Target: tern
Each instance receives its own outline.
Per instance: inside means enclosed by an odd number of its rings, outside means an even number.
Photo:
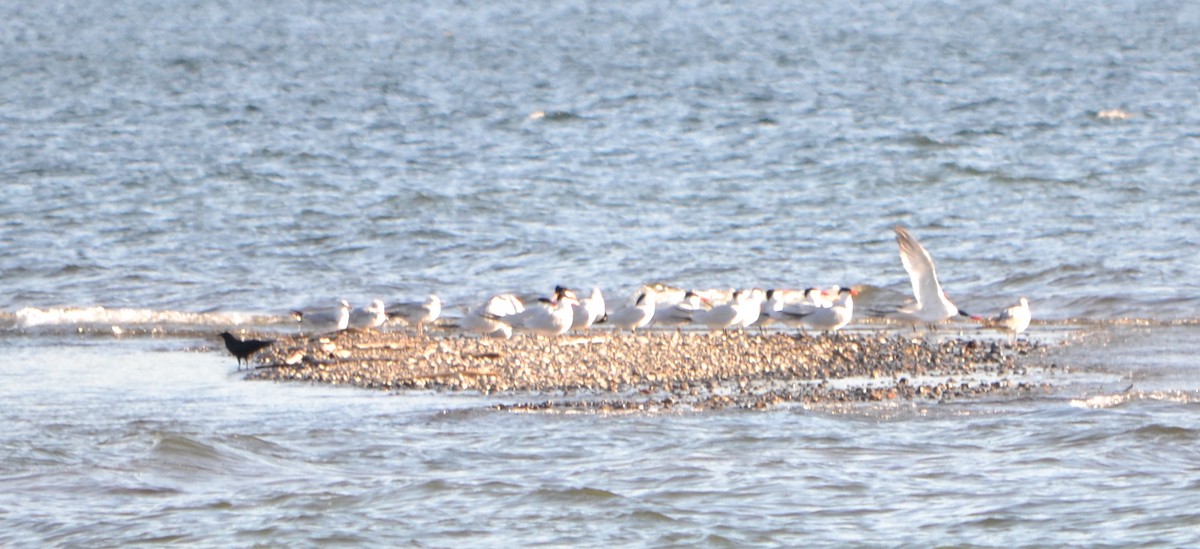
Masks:
[[[567,332],[572,327],[574,319],[573,306],[578,303],[578,299],[572,291],[561,286],[556,288],[553,299],[542,298],[534,305],[526,308],[524,312],[506,317],[495,319],[507,322],[511,319],[516,322],[515,326],[538,335],[549,337],[555,337]]]
[[[706,309],[697,310],[693,315],[693,321],[707,327],[710,331],[725,330],[736,325],[743,316],[743,308],[748,304],[744,292],[740,290],[735,290],[729,302]],[[756,309],[760,306],[754,301],[753,305]]]
[[[776,321],[787,326],[798,328],[802,328],[805,324],[802,319],[817,309],[831,307],[833,303],[824,297],[824,292],[813,287],[809,287],[804,290],[802,299],[798,302],[780,305],[770,312],[770,316]]]
[[[849,323],[853,315],[853,297],[857,292],[847,287],[838,287],[839,298],[828,307],[813,307],[806,312],[781,312],[785,316],[794,317],[800,322],[816,330],[827,332],[837,331]]]
[[[685,292],[684,298],[681,302],[665,307],[657,307],[652,320],[653,324],[677,328],[681,330],[683,326],[690,324],[696,312],[706,309],[706,300],[692,290]]]
[[[370,330],[378,328],[386,322],[388,318],[383,301],[376,298],[367,308],[356,308],[350,312],[348,327],[357,330]]]
[[[933,260],[929,253],[914,236],[902,227],[896,225],[895,230],[901,262],[909,275],[915,298],[915,303],[904,306],[886,316],[913,325],[924,323],[930,326],[956,316],[978,319],[970,314],[960,310],[949,300],[938,281]]]
[[[440,317],[442,308],[441,299],[435,294],[430,294],[424,302],[412,302],[395,304],[387,308],[387,316],[400,319],[410,326],[416,326],[419,335],[423,335],[425,331],[425,325],[432,323]]]
[[[275,341],[271,340],[256,340],[250,339],[244,340],[240,340],[228,332],[224,332],[220,334],[224,340],[227,350],[237,358],[238,364],[238,369],[240,372],[243,361],[248,365],[250,357],[258,351],[271,345]]]
[[[775,322],[774,313],[783,307],[783,292],[775,289],[766,289],[765,299],[761,304],[759,317],[755,323],[758,327],[761,334],[765,328]]]
[[[624,329],[633,332],[649,324],[655,316],[657,295],[654,290],[648,289],[639,295],[634,304],[625,306],[608,315],[608,320],[619,329]]]
[[[606,304],[600,289],[597,287],[592,290],[591,296],[579,299],[579,303],[574,306],[572,330],[587,330],[598,320],[602,318],[606,312]]]
[[[766,293],[761,288],[754,288],[744,293],[744,303],[738,307],[738,317],[735,322],[735,326],[742,329],[747,328],[755,323],[759,320],[764,303],[767,298]]]
[[[498,294],[490,297],[486,302],[467,311],[460,326],[466,330],[489,336],[499,335],[507,339],[512,337],[512,328],[510,324],[505,322],[505,318],[523,313],[525,309],[524,305],[518,297],[512,294]]]
[[[351,307],[347,300],[340,300],[338,308],[332,311],[311,311],[293,310],[292,315],[300,324],[302,331],[306,328],[316,332],[339,331],[344,330],[348,327]]]
[[[1031,321],[1031,313],[1027,298],[1021,297],[1018,302],[1006,308],[997,315],[985,321],[982,328],[996,329],[1005,332],[1009,335],[1010,340],[1015,340],[1016,336],[1027,329]]]

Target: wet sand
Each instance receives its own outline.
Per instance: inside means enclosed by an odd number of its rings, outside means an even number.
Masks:
[[[931,401],[1048,391],[1047,385],[1021,380],[1027,369],[1046,349],[1036,342],[946,338],[930,341],[870,332],[811,336],[780,333],[708,333],[653,331],[638,335],[603,332],[550,339],[528,336],[508,340],[451,336],[430,338],[398,332],[376,333],[346,332],[319,337],[285,337],[260,354],[248,379],[334,384],[389,391],[430,390],[505,396],[502,409],[534,410],[549,409],[632,410],[681,408],[704,409],[733,407],[764,408],[787,403],[802,404],[926,399]]]

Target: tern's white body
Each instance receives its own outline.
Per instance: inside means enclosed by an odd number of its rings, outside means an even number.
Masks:
[[[693,315],[693,321],[706,327],[711,331],[724,330],[738,325],[739,320],[745,316],[743,311],[747,303],[746,295],[740,291],[735,291],[729,302],[706,309],[696,311]],[[756,302],[752,304],[756,310],[759,304]]]
[[[593,289],[591,295],[580,299],[578,303],[574,306],[572,330],[586,330],[590,328],[592,324],[605,315],[606,309],[605,301],[600,289],[598,287]]]
[[[523,303],[514,294],[499,294],[491,297],[484,303],[467,311],[461,323],[462,329],[485,335],[499,335],[509,339],[512,335],[512,328],[510,324],[503,321],[504,318],[520,314],[525,310]]]
[[[670,305],[657,307],[653,316],[652,323],[657,325],[680,328],[691,323],[696,312],[705,309],[702,297],[690,291],[685,294],[683,301]]]
[[[915,237],[902,227],[896,226],[895,230],[901,262],[909,275],[914,294],[915,303],[900,308],[885,316],[910,324],[935,324],[960,314],[966,317],[946,296],[937,278],[934,262],[930,254]]]
[[[574,297],[561,297],[556,301],[540,303],[529,307],[520,315],[519,327],[526,331],[542,336],[553,337],[564,334],[572,328],[574,317],[573,306],[579,302]]]
[[[574,306],[579,303],[578,299],[572,291],[559,285],[555,290],[552,298],[541,298],[537,302],[527,306],[523,312],[501,319],[512,326],[537,335],[549,337],[555,337],[563,334],[570,330],[574,321]]]
[[[853,292],[848,288],[841,288],[839,292],[839,298],[833,302],[830,307],[816,307],[806,314],[799,317],[800,322],[815,330],[829,332],[839,330],[850,322],[853,316]]]
[[[757,288],[744,292],[743,302],[737,308],[738,316],[733,325],[738,328],[746,328],[756,323],[760,318],[763,305],[766,300],[766,296],[764,290]]]
[[[647,289],[645,292],[641,293],[634,304],[625,306],[608,315],[609,322],[619,329],[634,331],[649,324],[655,315],[657,294],[652,290]]]
[[[798,302],[781,305],[771,311],[772,318],[780,323],[791,327],[798,328],[808,325],[801,320],[817,309],[831,307],[832,303],[824,296],[822,291],[811,287],[805,290],[802,299]]]

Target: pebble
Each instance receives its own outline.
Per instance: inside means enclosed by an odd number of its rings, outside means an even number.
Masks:
[[[464,391],[533,399],[499,408],[524,411],[583,410],[606,411],[743,408],[762,409],[788,403],[865,402],[904,399],[944,400],[993,393],[1018,393],[1044,389],[1036,384],[1004,380],[969,383],[972,374],[1009,375],[1027,370],[1022,362],[1040,355],[1041,345],[1021,340],[1000,354],[995,345],[968,339],[929,341],[870,333],[796,337],[790,334],[708,334],[667,331],[557,338],[555,346],[533,337],[506,339],[448,337],[434,339],[397,332],[343,332],[327,339],[283,338],[256,357],[260,366],[247,375],[248,379],[334,384],[401,392],[407,390]],[[828,381],[860,377],[864,386],[839,388]],[[563,395],[561,399],[540,401],[549,393]]]

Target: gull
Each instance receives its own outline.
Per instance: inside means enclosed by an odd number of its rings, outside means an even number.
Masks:
[[[853,297],[857,292],[847,287],[838,287],[839,298],[828,307],[813,307],[806,312],[783,312],[784,315],[794,317],[800,322],[816,330],[830,332],[839,330],[851,321],[853,314]]]
[[[402,320],[405,324],[411,326],[415,325],[420,336],[425,333],[424,326],[437,320],[441,316],[442,302],[436,294],[430,294],[424,302],[412,302],[395,304],[387,308],[388,316]]]
[[[311,311],[293,310],[292,315],[300,324],[302,331],[306,328],[316,332],[339,331],[345,330],[349,323],[351,305],[345,300],[340,300],[338,308],[332,311]]]
[[[350,313],[348,327],[357,330],[369,330],[378,328],[386,322],[388,318],[383,301],[376,298],[367,308],[355,308]]]
[[[504,318],[520,314],[525,310],[524,304],[518,297],[512,294],[501,294],[491,296],[486,302],[467,311],[461,324],[462,329],[490,336],[499,334],[507,339],[512,337],[512,329],[511,325],[503,321]]]
[[[1011,340],[1015,340],[1016,336],[1027,329],[1031,320],[1031,313],[1027,298],[1021,297],[1018,302],[1006,308],[997,315],[985,321],[982,328],[995,329],[1006,332]]]
[[[657,295],[651,288],[639,294],[634,304],[625,306],[608,315],[608,321],[620,329],[624,329],[634,332],[639,328],[647,326],[655,316]]]
[[[220,334],[224,340],[227,350],[237,358],[239,372],[243,361],[248,365],[250,357],[255,353],[260,350],[271,345],[275,341],[271,340],[256,340],[250,339],[244,340],[240,340],[228,332],[224,332]]]
[[[577,330],[586,330],[590,328],[592,324],[604,316],[606,312],[606,304],[600,289],[596,286],[589,297],[579,299],[579,303],[574,306],[572,329]]]
[[[681,302],[665,307],[657,307],[652,320],[653,324],[677,328],[681,330],[683,326],[691,323],[695,312],[706,309],[706,300],[689,289]]]
[[[924,323],[932,326],[957,315],[970,318],[977,318],[964,311],[959,310],[946,296],[937,278],[933,258],[914,236],[902,227],[896,226],[895,231],[902,263],[909,275],[916,302],[902,307],[886,316],[913,325]]]
[[[715,306],[710,309],[703,309],[696,311],[693,315],[693,321],[706,327],[711,331],[723,330],[736,325],[743,316],[743,309],[747,303],[744,292],[740,290],[735,290],[729,302]],[[759,304],[755,303],[753,307],[757,308]]]

